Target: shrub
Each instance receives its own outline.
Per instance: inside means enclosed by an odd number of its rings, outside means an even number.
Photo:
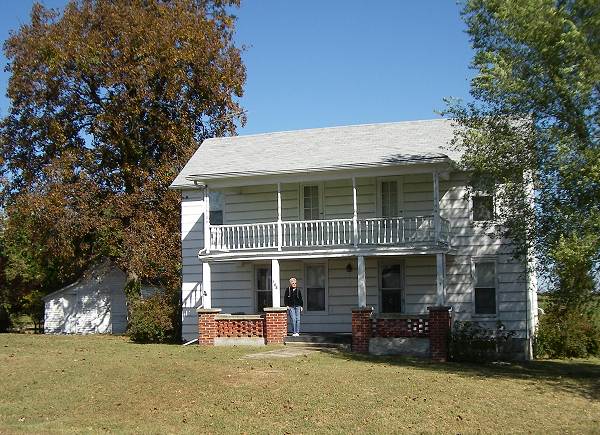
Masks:
[[[128,329],[131,340],[141,343],[160,343],[172,341],[174,333],[173,319],[175,309],[166,296],[162,294],[156,294],[146,299],[134,298],[130,303],[130,319]]]
[[[495,360],[501,357],[502,353],[509,350],[511,339],[515,335],[514,331],[508,331],[501,322],[497,321],[495,330],[483,328],[478,322],[464,321],[456,321],[451,332],[450,339],[450,358],[455,361],[468,362],[481,362]]]
[[[600,322],[599,305],[596,301],[584,309],[568,309],[554,304],[549,306],[545,314],[541,315],[535,342],[534,350],[536,358],[563,358],[586,357],[593,355],[600,356]]]

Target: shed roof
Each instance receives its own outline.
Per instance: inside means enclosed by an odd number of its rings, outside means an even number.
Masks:
[[[80,278],[74,282],[43,297],[42,299],[46,302],[62,293],[65,293],[80,285],[86,281],[98,276],[103,276],[116,269],[125,277],[125,273],[115,264],[110,259],[104,258],[92,265],[86,270],[85,270]]]
[[[430,162],[457,161],[460,157],[458,152],[447,147],[453,135],[452,121],[445,119],[426,120],[345,126],[206,139],[200,146],[173,182],[170,188],[182,188],[194,185],[194,181],[204,181],[236,177],[297,173]]]

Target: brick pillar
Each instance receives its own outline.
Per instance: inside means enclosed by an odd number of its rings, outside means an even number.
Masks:
[[[372,332],[372,317],[373,307],[365,307],[363,308],[357,308],[352,310],[352,351],[359,353],[368,353],[369,349],[369,342]]]
[[[448,343],[451,326],[451,318],[450,313],[451,307],[447,306],[434,306],[428,307],[429,315],[429,329],[430,349],[431,359],[438,362],[446,362],[448,359]]]
[[[265,338],[265,344],[283,344],[287,333],[287,307],[264,307],[265,315],[265,320],[264,324],[265,332],[264,334]]]
[[[198,319],[199,339],[198,343],[201,345],[207,345],[214,346],[214,340],[217,335],[217,323],[215,318],[221,311],[221,309],[215,308],[197,308],[198,315]]]

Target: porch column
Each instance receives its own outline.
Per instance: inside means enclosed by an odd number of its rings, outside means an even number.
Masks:
[[[209,189],[206,185],[204,191],[204,204],[205,208],[204,213],[204,249],[206,253],[210,253],[210,242],[211,238],[210,233],[210,219],[209,221],[210,212]]]
[[[366,290],[366,282],[365,263],[364,256],[357,256],[358,264],[358,307],[362,308],[366,307],[367,303]]]
[[[445,254],[439,252],[436,256],[436,264],[437,286],[437,306],[444,306],[446,303],[446,259]]]
[[[357,247],[358,245],[358,239],[359,235],[357,217],[357,196],[356,177],[352,177],[353,191],[353,238],[354,246]]]
[[[272,259],[271,262],[272,287],[272,307],[280,307],[280,267],[278,259]]]
[[[278,250],[281,251],[282,249],[283,234],[282,233],[282,211],[281,188],[281,183],[277,183],[277,197],[278,209],[277,232],[277,242]],[[275,290],[274,286],[272,290]]]
[[[212,308],[211,297],[211,265],[207,262],[203,262],[202,265],[202,306],[204,309],[208,309]]]
[[[437,171],[433,173],[433,217],[435,236],[435,243],[438,243],[440,241],[441,231],[441,225],[439,205],[439,174]]]

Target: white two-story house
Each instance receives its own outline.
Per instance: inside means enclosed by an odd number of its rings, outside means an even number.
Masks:
[[[475,320],[493,327],[498,320],[515,332],[525,354],[529,351],[537,310],[535,277],[522,262],[513,259],[511,243],[488,236],[482,222],[494,219],[494,198],[485,194],[466,195],[467,175],[455,169],[459,155],[447,146],[454,133],[449,120],[431,120],[337,127],[206,139],[171,185],[182,192],[182,274],[183,340],[198,337],[197,307],[221,308],[224,313],[260,313],[263,308],[281,306],[289,277],[296,277],[304,295],[303,332],[351,332],[351,309],[371,305],[376,313],[420,314],[433,305],[451,305],[453,320]]]

